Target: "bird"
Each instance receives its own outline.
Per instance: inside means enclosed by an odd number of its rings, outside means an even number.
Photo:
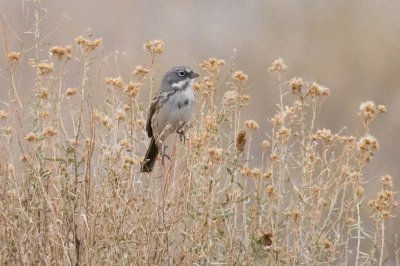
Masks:
[[[200,76],[189,67],[183,66],[176,66],[167,71],[161,82],[160,88],[151,102],[148,116],[146,124],[146,130],[147,134],[150,139],[150,143],[141,166],[140,172],[150,172],[152,171],[163,142],[171,133],[179,133],[181,137],[185,138],[183,129],[187,124],[191,117],[195,106],[195,95],[193,89],[194,79]]]

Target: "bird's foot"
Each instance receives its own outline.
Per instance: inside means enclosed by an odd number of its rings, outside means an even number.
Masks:
[[[185,144],[186,139],[185,130],[182,129],[178,131],[177,132],[179,136],[180,141],[184,143]]]
[[[169,161],[171,160],[170,156],[166,154],[165,150],[166,150],[168,146],[166,145],[162,148],[161,157],[162,165],[165,166],[165,159],[166,157]]]

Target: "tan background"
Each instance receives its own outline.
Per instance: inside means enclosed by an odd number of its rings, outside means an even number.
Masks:
[[[380,140],[380,149],[367,169],[367,180],[376,179],[386,173],[393,175],[396,188],[400,187],[399,175],[400,171],[400,123],[398,115],[400,111],[399,99],[400,69],[400,1],[391,0],[379,1],[364,0],[356,1],[289,1],[236,1],[230,0],[172,1],[124,0],[118,1],[104,0],[82,1],[78,0],[60,1],[43,0],[40,5],[47,10],[41,10],[41,15],[47,14],[41,24],[42,37],[56,29],[46,40],[44,46],[73,44],[73,38],[84,33],[90,27],[94,37],[103,37],[103,53],[107,54],[116,50],[127,53],[120,57],[119,66],[122,75],[127,77],[135,65],[146,62],[142,46],[145,40],[162,39],[166,44],[166,51],[159,60],[162,70],[178,64],[190,65],[198,69],[198,63],[209,57],[223,58],[229,63],[234,48],[238,49],[238,67],[249,74],[249,85],[253,103],[246,110],[245,117],[257,119],[263,131],[270,129],[265,119],[273,115],[278,98],[278,94],[273,77],[265,71],[274,59],[282,57],[289,67],[285,77],[300,76],[331,88],[332,94],[325,102],[318,121],[318,126],[330,128],[336,132],[344,126],[349,127],[349,134],[362,135],[362,125],[357,113],[361,101],[370,100],[388,106],[389,112],[373,122],[372,134]],[[9,0],[0,1],[0,10],[16,33],[29,30],[32,23],[33,10],[27,15],[22,13],[23,1]],[[32,86],[23,82],[32,80],[33,71],[25,68],[22,81],[25,97]],[[389,220],[388,237],[400,232],[400,218]],[[376,181],[366,185],[368,193],[376,192],[379,187]],[[20,42],[10,33],[10,46],[18,50]],[[0,97],[5,97],[9,86],[2,81]],[[1,60],[0,80],[7,80],[4,71],[4,60]],[[24,42],[32,44],[32,34],[21,35]],[[76,80],[68,79],[69,86],[77,85]],[[110,62],[109,75],[116,74]],[[25,7],[33,7],[32,3],[25,3]],[[47,58],[47,50],[41,54]],[[263,137],[259,130],[259,140]]]

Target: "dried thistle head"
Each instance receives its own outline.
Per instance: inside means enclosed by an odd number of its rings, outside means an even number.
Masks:
[[[48,137],[52,137],[56,135],[57,133],[57,131],[52,127],[47,127],[43,129],[42,133],[44,136],[50,138]]]
[[[382,113],[388,112],[387,111],[387,107],[384,105],[378,105],[378,107],[377,107],[379,112]]]
[[[105,78],[106,83],[111,87],[113,87],[115,89],[124,89],[125,85],[125,84],[121,76],[117,76],[119,77],[111,77]]]
[[[126,119],[126,113],[124,111],[118,110],[120,111],[117,111],[115,115],[115,119],[119,122],[120,122]]]
[[[271,145],[269,141],[267,140],[263,140],[261,144],[261,147],[264,149],[262,150],[267,150]]]
[[[330,142],[334,140],[335,139],[335,135],[333,134],[332,133],[330,129],[326,129],[324,128],[322,129],[318,129],[312,136],[312,140],[322,140]]]
[[[87,39],[82,36],[78,36],[75,40],[76,44],[81,47],[82,50],[86,53],[92,52],[102,45],[102,40],[101,38],[97,38],[93,40]]]
[[[61,61],[64,57],[68,60],[72,58],[72,47],[69,45],[65,46],[67,47],[55,46],[54,46],[50,48],[50,52],[53,56],[57,57],[57,59]]]
[[[379,146],[378,142],[376,138],[368,134],[367,135],[361,138],[360,139],[357,143],[357,149],[360,151],[364,158],[366,162],[370,161],[375,152],[378,150]]]
[[[375,116],[377,114],[378,110],[374,102],[372,101],[368,101],[361,103],[359,110],[360,111],[359,114],[363,116],[366,121],[368,121],[372,120]]]
[[[282,58],[278,58],[280,59],[276,59],[268,69],[268,72],[273,73],[280,73],[284,72],[287,68],[287,67],[284,63]]]
[[[142,128],[142,130],[145,126],[146,122],[144,119],[137,119],[136,122],[136,124],[138,128]]]
[[[360,151],[365,152],[376,152],[374,151],[378,150],[379,146],[376,138],[371,135],[367,134],[367,135],[361,138],[357,143],[357,147]]]
[[[9,113],[8,113],[4,110],[0,110],[0,119],[6,119],[9,115]]]
[[[203,61],[203,63],[199,64],[200,67],[208,73],[211,74],[215,74],[220,72],[221,66],[225,65],[225,61],[221,59],[214,58],[210,58],[207,60]]]
[[[208,147],[208,152],[209,156],[212,161],[216,161],[218,162],[222,161],[223,157],[223,150],[222,148],[214,147],[210,147],[209,149]]]
[[[42,62],[38,64],[38,74],[42,75],[45,76],[43,75],[48,75],[50,73],[54,70],[54,68],[52,64]]]
[[[387,219],[391,217],[391,213],[393,208],[397,207],[398,204],[394,197],[395,192],[391,190],[389,190],[390,188],[389,187],[385,187],[386,184],[381,184],[383,185],[381,191],[379,191],[375,197],[368,202],[368,204],[371,208],[374,213],[374,217],[377,219]],[[383,176],[381,180],[387,179],[387,176]]]
[[[244,122],[244,126],[249,129],[254,130],[258,130],[259,128],[259,127],[258,123],[254,120],[248,120]]]
[[[237,136],[236,141],[236,148],[239,153],[243,153],[246,142],[246,131],[244,130],[240,130]]]
[[[235,71],[232,75],[233,80],[241,84],[244,84],[248,79],[248,75],[246,74],[242,71]]]
[[[289,83],[289,87],[290,87],[293,94],[296,95],[301,95],[301,90],[304,85],[304,82],[302,78],[298,78],[294,77],[296,78],[292,78]]]
[[[43,100],[47,100],[49,97],[49,91],[47,87],[39,87],[37,91],[36,96],[37,97]]]
[[[260,168],[254,168],[252,169],[251,170],[251,176],[257,178],[261,177],[262,173]]]
[[[65,96],[70,97],[71,97],[77,94],[78,89],[76,88],[67,88],[65,92]]]
[[[193,90],[196,91],[200,91],[200,90],[202,87],[201,83],[199,82],[195,82],[193,86]]]
[[[329,88],[324,87],[320,85],[315,82],[313,82],[313,83],[309,85],[308,90],[308,94],[312,97],[317,97],[326,96],[330,95],[331,92]]]
[[[282,125],[283,120],[282,115],[281,113],[278,113],[272,118],[268,120],[273,124],[274,128],[280,128]]]
[[[21,57],[21,53],[19,52],[11,51],[13,52],[10,52],[6,55],[7,59],[7,60],[10,64],[14,64],[18,62],[19,61]]]
[[[251,96],[247,94],[239,94],[239,100],[240,106],[244,106],[247,105],[251,98]]]
[[[251,174],[251,169],[247,166],[249,165],[244,165],[241,170],[241,174],[244,176],[250,176]]]
[[[4,134],[8,136],[10,136],[11,135],[13,131],[12,127],[7,126],[7,127],[4,128]]]
[[[277,136],[279,140],[284,141],[288,140],[291,135],[291,129],[289,128],[283,127],[279,129],[277,133]]]
[[[144,77],[147,73],[149,73],[150,70],[141,65],[138,65],[132,73],[134,75],[140,79]]]
[[[35,133],[31,132],[29,133],[23,138],[29,142],[37,141],[39,139],[37,135]]]
[[[164,50],[165,43],[161,40],[154,40],[152,41],[146,41],[144,44],[144,48],[149,54],[154,55],[161,54]]]
[[[124,90],[125,93],[130,97],[135,98],[137,96],[140,89],[142,85],[142,83],[140,82],[129,82],[126,86]]]
[[[381,184],[383,188],[388,189],[392,189],[393,187],[392,176],[388,175],[385,175],[381,177]]]
[[[217,132],[219,128],[217,121],[217,119],[215,115],[213,114],[207,114],[205,118],[204,117],[204,121],[205,129],[209,132]]]
[[[267,185],[265,190],[268,196],[269,197],[271,198],[276,196],[276,188],[275,190],[274,186],[270,185]]]
[[[229,90],[225,92],[223,98],[223,104],[226,106],[234,106],[236,104],[238,97],[238,92],[235,90]]]

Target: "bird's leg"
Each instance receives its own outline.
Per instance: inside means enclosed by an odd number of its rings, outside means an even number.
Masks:
[[[186,139],[185,132],[182,128],[181,130],[178,130],[177,132],[179,136],[179,138],[182,143],[182,140],[185,145],[185,142]]]
[[[179,136],[180,141],[182,142],[183,140],[184,145],[186,140],[186,136],[185,134],[188,128],[188,126],[184,123],[180,128],[176,130],[176,132]]]
[[[168,158],[166,159],[171,160],[170,156],[167,155],[165,151],[166,150],[168,146],[166,144],[161,150],[161,161],[163,166],[165,165],[165,161],[164,158]]]

